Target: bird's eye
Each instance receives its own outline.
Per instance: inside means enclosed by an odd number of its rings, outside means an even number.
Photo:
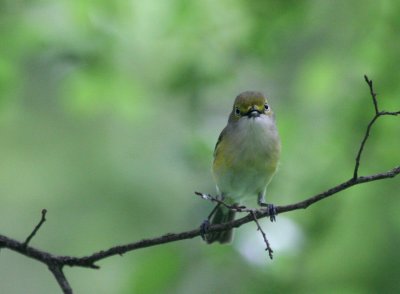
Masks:
[[[241,113],[239,108],[237,107],[235,107],[235,113],[238,117],[240,114]]]
[[[269,111],[270,109],[269,105],[268,105],[266,102],[264,106],[265,110],[265,111]]]

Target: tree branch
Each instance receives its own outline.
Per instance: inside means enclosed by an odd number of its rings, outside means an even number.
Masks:
[[[55,278],[58,283],[64,294],[72,294],[73,292],[71,287],[64,274],[62,270],[62,265],[56,264],[49,266],[49,269],[53,274]]]
[[[364,74],[364,78],[369,87],[370,90],[370,94],[372,98],[375,112],[374,116],[369,123],[357,154],[355,166],[353,174],[353,179],[356,179],[358,175],[358,171],[359,169],[361,156],[365,146],[366,142],[369,137],[371,129],[373,125],[380,116],[389,115],[393,116],[400,115],[400,111],[395,112],[379,111],[378,103],[376,97],[377,96],[373,87],[373,82],[365,75]]]
[[[40,228],[46,220],[46,215],[47,211],[48,210],[44,209],[42,211],[42,216],[40,221],[36,226],[29,236],[28,236],[23,244],[24,247],[27,247],[32,238],[34,237]]]
[[[123,245],[120,245],[85,256],[81,257],[54,255],[48,252],[29,246],[29,243],[46,220],[46,210],[43,210],[41,220],[24,242],[18,241],[0,234],[0,248],[6,248],[13,251],[46,264],[54,276],[63,292],[69,294],[73,292],[63,272],[63,266],[75,266],[87,268],[98,269],[99,267],[96,262],[109,257],[117,255],[122,255],[128,252],[136,250],[187,239],[191,239],[202,235],[202,230],[198,228],[192,230],[179,233],[169,233],[159,237],[147,239]],[[276,213],[280,214],[299,209],[304,209],[315,203],[332,196],[344,190],[360,184],[386,179],[393,178],[400,174],[400,165],[388,171],[365,176],[358,176],[359,169],[362,153],[371,131],[373,125],[381,116],[396,116],[400,115],[400,111],[392,112],[384,111],[380,111],[372,81],[365,76],[374,105],[375,114],[368,125],[356,157],[353,175],[351,178],[327,190],[296,203],[282,206],[276,206]],[[232,222],[210,226],[207,232],[219,232],[233,228],[237,228],[249,222],[255,221],[261,231],[265,235],[258,223],[258,219],[269,216],[269,209],[264,208],[256,209],[248,209],[242,206],[229,207],[216,197],[199,193],[195,193],[209,200],[219,202],[231,209],[241,212],[247,213],[247,215]],[[268,240],[265,240],[269,254],[272,255],[272,250],[269,246]]]

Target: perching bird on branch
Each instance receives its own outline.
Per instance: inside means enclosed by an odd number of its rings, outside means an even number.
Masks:
[[[213,173],[218,192],[226,204],[232,205],[239,204],[242,199],[249,197],[257,198],[259,206],[268,206],[270,210],[271,220],[274,221],[274,207],[265,203],[266,188],[276,171],[280,155],[280,141],[273,113],[264,95],[260,92],[248,91],[240,94],[236,97],[227,125],[220,134],[214,152]],[[222,205],[217,205],[210,215],[211,224],[218,224],[232,221],[235,216],[235,212]],[[217,241],[221,243],[229,243],[232,239],[232,229],[227,231],[206,233],[205,238],[208,244]]]

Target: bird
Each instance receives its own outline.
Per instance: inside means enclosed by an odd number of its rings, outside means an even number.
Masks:
[[[219,135],[214,151],[214,157],[212,171],[219,197],[225,204],[234,206],[239,205],[244,199],[254,197],[260,206],[269,206],[271,222],[275,219],[274,206],[265,202],[266,189],[277,169],[281,150],[281,143],[275,121],[275,117],[265,95],[257,91],[246,91],[239,94],[236,98],[226,126]],[[218,203],[206,221],[208,226],[233,221],[236,212]],[[223,244],[231,242],[233,237],[233,228],[225,231],[205,233],[204,238],[208,244],[216,242]]]

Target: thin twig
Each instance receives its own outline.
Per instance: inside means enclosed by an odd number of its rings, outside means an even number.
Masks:
[[[46,220],[46,215],[47,211],[46,209],[42,209],[41,214],[41,218],[39,222],[33,230],[29,236],[28,236],[23,244],[24,247],[26,248],[31,240],[36,234],[40,228]]]
[[[375,114],[378,115],[379,111],[378,103],[376,97],[377,95],[374,90],[373,85],[373,81],[368,78],[367,75],[364,75],[364,78],[369,87],[370,91],[370,94],[373,101],[374,106]]]
[[[193,192],[201,198],[203,198],[202,199],[211,201],[224,206],[229,209],[236,212],[246,212],[251,213],[252,209],[249,209],[242,205],[236,205],[238,204],[232,205],[227,204],[222,200],[220,200],[218,196],[214,196],[210,194],[206,194],[201,192]]]
[[[358,171],[359,169],[361,156],[365,146],[365,144],[370,135],[370,131],[373,125],[379,117],[379,113],[378,115],[375,115],[368,125],[364,136],[359,149],[356,157],[356,161],[354,170],[353,175],[353,179],[357,179],[358,175]]]
[[[251,216],[252,214],[253,219],[257,226],[257,230],[260,231],[261,234],[264,240],[265,245],[266,243],[266,249],[264,250],[268,251],[269,256],[272,261],[273,257],[273,251],[270,245],[266,235],[262,228],[261,227],[257,219],[256,213],[253,209],[253,211],[251,211]]]
[[[392,112],[385,111],[381,111],[380,114],[381,115],[388,115],[395,116],[400,115],[400,111]]]

